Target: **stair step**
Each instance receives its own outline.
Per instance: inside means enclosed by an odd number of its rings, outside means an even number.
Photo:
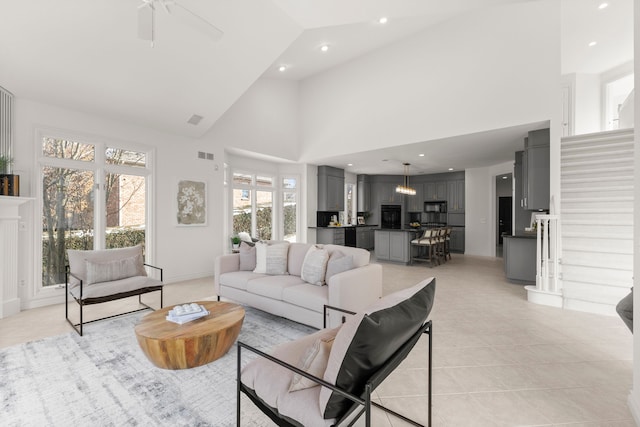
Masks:
[[[634,129],[624,129],[620,130],[617,130],[578,135],[570,136],[562,138],[561,143],[563,147],[569,147],[586,145],[591,144],[604,144],[604,145],[628,141],[633,141],[634,135]]]
[[[622,286],[633,286],[633,273],[632,269],[613,269],[593,267],[580,265],[576,266],[562,263],[562,276],[563,282],[566,280],[581,283],[586,283],[603,285]]]
[[[630,175],[618,176],[594,177],[567,177],[561,180],[561,184],[580,184],[582,183],[587,184],[608,183],[617,182],[619,181],[625,183],[633,183],[634,178],[633,174],[628,174]]]
[[[633,140],[621,139],[614,142],[603,143],[597,142],[588,142],[579,144],[569,145],[563,143],[561,146],[561,156],[570,155],[588,152],[611,151],[633,150]]]
[[[592,167],[587,169],[583,168],[579,169],[569,169],[561,166],[561,179],[567,178],[580,177],[580,175],[584,175],[584,177],[592,177],[594,178],[599,176],[608,177],[620,177],[632,175],[634,168],[632,164],[623,166],[611,167],[606,165],[599,167]]]
[[[587,162],[596,162],[600,163],[607,162],[619,162],[628,161],[629,159],[633,159],[633,149],[629,149],[625,150],[605,151],[586,151],[581,153],[571,154],[562,152],[561,159],[563,165],[570,165]]]
[[[578,246],[571,244],[563,244],[563,260],[567,255],[567,254],[571,255],[573,253],[582,253],[603,254],[602,250],[600,246],[594,247]],[[627,248],[617,247],[619,248],[611,249],[607,250],[606,254],[625,255],[629,255],[633,256],[633,251],[631,248]]]
[[[603,218],[573,219],[563,219],[562,224],[562,228],[566,230],[566,226],[595,227],[623,227],[627,228],[633,226],[633,221],[632,217],[627,220],[621,220],[616,218],[602,217]]]
[[[583,208],[565,208],[564,205],[561,209],[561,213],[563,216],[568,215],[595,214],[603,214],[607,215],[612,214],[634,214],[633,206],[626,206],[615,210],[611,210],[608,206],[602,206]]]
[[[633,264],[633,254],[617,254],[609,253],[585,252],[563,251],[562,262],[564,272],[564,266],[596,268],[607,270],[614,270],[629,271],[630,267],[629,266]]]
[[[570,280],[563,280],[563,294],[564,298],[603,304],[608,304],[614,306],[624,297],[629,293],[631,287],[627,284],[597,284],[581,282],[577,282]]]

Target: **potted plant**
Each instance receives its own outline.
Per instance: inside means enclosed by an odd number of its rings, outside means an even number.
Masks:
[[[6,155],[0,155],[0,195],[9,196],[19,196],[19,176],[11,173],[11,166],[13,162],[12,158]]]
[[[238,236],[234,236],[230,238],[232,239],[231,240],[233,249],[238,249],[240,244],[241,240]]]

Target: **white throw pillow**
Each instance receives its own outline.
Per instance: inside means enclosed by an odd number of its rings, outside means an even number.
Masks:
[[[330,330],[327,330],[309,347],[297,366],[300,369],[318,378],[322,378],[326,369],[328,360],[335,337],[340,328],[338,327]],[[289,390],[291,392],[305,389],[320,385],[319,384],[299,374],[294,374],[291,381]]]
[[[256,265],[253,271],[255,273],[266,274],[267,255],[267,251],[268,243],[266,242],[260,241],[255,243],[256,255]]]
[[[289,243],[286,242],[270,244],[265,241],[260,241],[255,244],[256,252],[256,266],[253,272],[256,273],[272,275],[282,275],[287,274],[287,259]]]
[[[301,278],[308,283],[321,286],[325,284],[325,277],[329,255],[327,250],[319,248],[315,246],[311,246],[306,253],[301,270]]]
[[[267,246],[266,255],[266,274],[271,275],[283,275],[287,274],[287,260],[289,245],[288,241],[283,243],[278,243]]]

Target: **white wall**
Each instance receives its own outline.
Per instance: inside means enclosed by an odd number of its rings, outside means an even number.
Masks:
[[[301,161],[310,161],[329,152],[336,154],[367,150],[489,130],[552,119],[559,99],[560,83],[560,1],[545,0],[489,8],[453,19],[406,39],[301,82]]]
[[[467,169],[465,175],[465,254],[480,256],[495,256],[496,242],[496,220],[497,216],[496,203],[496,176],[513,173],[513,163],[512,161],[489,167]]]
[[[39,198],[36,192],[39,166],[35,163],[36,153],[36,128],[58,129],[107,141],[139,144],[155,148],[156,169],[154,191],[154,204],[149,207],[155,220],[157,232],[153,237],[154,245],[148,249],[148,261],[164,268],[165,282],[213,275],[213,254],[221,252],[220,228],[216,225],[222,221],[222,211],[215,208],[215,200],[221,200],[222,195],[223,151],[204,140],[198,141],[161,132],[84,113],[22,99],[16,99],[15,170],[22,177],[21,195]],[[29,229],[20,233],[20,258],[19,280],[25,280],[25,285],[21,290],[23,309],[62,299],[63,292],[40,294],[47,301],[35,299],[36,282],[35,271],[38,260],[34,259],[34,243],[39,237],[41,219],[37,200],[23,210],[23,220]],[[175,208],[174,197],[177,180],[185,178],[202,180],[208,182],[208,225],[204,227],[176,227],[175,222]],[[197,151],[213,152],[216,161],[209,161],[197,159]],[[215,165],[220,166],[216,172]]]
[[[574,123],[574,135],[593,133],[601,131],[601,82],[599,74],[574,74],[575,87],[574,104],[575,108]]]
[[[299,142],[298,83],[294,81],[269,79],[259,79],[242,96],[218,121],[208,133],[206,139],[212,140],[218,146],[234,148],[267,155],[283,159],[298,160],[299,152]]]
[[[634,328],[635,332],[633,342],[633,380],[632,389],[628,399],[629,407],[637,425],[640,425],[640,334],[637,332],[640,331],[640,293],[637,289],[634,293],[633,309],[634,315]],[[640,229],[640,197],[634,197],[634,222],[636,225],[634,228],[634,288],[637,281],[635,278],[640,276]],[[634,136],[635,140],[634,149],[634,169],[635,171],[634,182],[635,189],[640,188],[640,149],[640,128],[636,126]],[[635,4],[634,11],[634,58],[640,58],[640,8]],[[634,85],[637,88],[640,84],[640,61],[635,62]],[[635,123],[640,123],[640,97],[635,97]],[[636,189],[636,196],[639,193]]]

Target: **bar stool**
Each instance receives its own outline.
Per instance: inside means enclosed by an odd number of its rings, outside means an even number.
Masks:
[[[411,241],[411,253],[410,262],[412,265],[414,261],[429,262],[431,267],[433,267],[434,263],[438,261],[436,257],[436,249],[437,241],[435,238],[436,229],[427,229],[420,238]],[[425,256],[421,256],[422,251],[426,249],[426,253]],[[416,256],[414,256],[414,252],[418,252]]]
[[[450,245],[452,228],[450,227],[445,227],[445,243],[444,250],[445,260],[448,255],[448,259],[451,260]]]

